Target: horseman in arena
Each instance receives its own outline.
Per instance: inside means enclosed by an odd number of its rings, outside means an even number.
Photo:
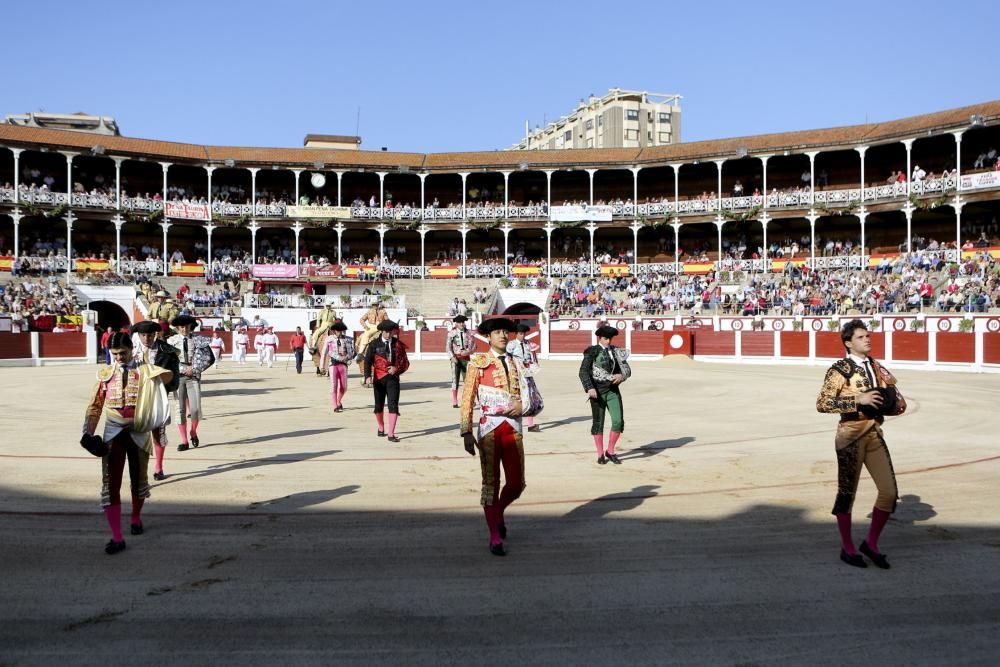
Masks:
[[[388,320],[388,314],[380,302],[376,301],[361,318],[360,323],[364,330],[358,339],[356,347],[357,351],[357,358],[359,365],[364,363],[365,356],[368,344],[377,336],[379,332],[378,325],[382,322]]]
[[[311,355],[316,355],[320,349],[320,339],[326,334],[337,319],[336,315],[331,304],[327,303],[322,310],[318,313],[315,327],[311,335],[309,345]]]

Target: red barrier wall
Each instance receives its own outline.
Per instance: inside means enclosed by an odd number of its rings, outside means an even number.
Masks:
[[[893,333],[892,344],[893,345],[892,356],[894,360],[911,361],[928,361],[928,334],[920,332],[897,331]]]
[[[780,334],[781,350],[782,357],[809,357],[809,333],[805,331],[782,331]]]
[[[983,363],[1000,364],[1000,332],[987,332],[983,334]]]
[[[729,331],[713,331],[705,329],[700,329],[693,333],[693,344],[694,354],[699,355],[710,355],[735,356],[735,332]]]
[[[77,332],[69,332],[65,333],[39,333],[39,356],[43,358],[86,357],[86,334]]]
[[[773,332],[767,331],[743,331],[741,337],[741,354],[745,356],[767,356],[769,357],[774,355],[774,336]]]
[[[424,353],[445,353],[445,344],[449,331],[444,328],[438,328],[434,330],[421,331],[421,351]]]
[[[398,339],[406,345],[407,351],[408,353],[415,352],[416,346],[416,337],[415,332],[411,330],[401,331]]]
[[[634,331],[631,336],[631,352],[634,354],[664,354],[664,333],[660,331]]]
[[[693,356],[693,335],[689,330],[683,329],[670,331],[664,332],[663,339],[663,353],[667,355],[680,355]],[[683,341],[680,347],[675,349],[670,346],[670,340],[675,336],[679,336]]]
[[[964,363],[975,363],[975,334],[968,332],[939,332],[936,334],[937,356],[937,362]]]
[[[816,358],[839,358],[845,356],[845,349],[841,340],[839,332],[820,331],[815,333],[816,341]]]
[[[31,335],[27,333],[11,334],[13,333],[0,333],[0,359],[30,359],[32,355],[31,352]]]
[[[577,354],[581,353],[592,344],[592,338],[591,331],[550,331],[550,353]]]

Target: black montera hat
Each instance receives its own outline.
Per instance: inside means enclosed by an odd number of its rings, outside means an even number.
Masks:
[[[610,339],[618,335],[619,331],[615,328],[611,326],[605,325],[597,328],[595,333],[597,337],[606,338]]]
[[[142,321],[135,324],[130,328],[130,332],[134,334],[136,333],[143,334],[158,333],[162,331],[160,324],[158,322],[148,320],[146,321]]]
[[[516,323],[508,318],[500,317],[488,319],[481,322],[477,329],[479,334],[486,335],[496,330],[515,331],[517,327]]]

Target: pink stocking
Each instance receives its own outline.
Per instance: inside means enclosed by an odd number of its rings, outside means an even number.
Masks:
[[[188,444],[188,438],[187,427],[186,423],[179,423],[178,426],[179,431],[182,443],[183,444]]]
[[[395,430],[399,415],[395,413],[390,413],[387,415],[388,427],[388,436],[392,437],[395,436]]]
[[[609,442],[607,450],[607,454],[614,454],[617,441],[618,441],[622,433],[618,432],[611,431],[609,434]]]
[[[453,400],[453,405],[457,405],[458,403],[458,393],[456,388],[451,391]]]
[[[853,555],[857,553],[854,546],[851,527],[851,513],[838,513],[836,515],[839,532],[841,537],[843,550],[849,555]]]
[[[143,498],[138,498],[133,495],[132,498],[132,505],[130,521],[130,525],[141,525],[141,513],[145,499]]]
[[[498,517],[499,515],[498,506],[495,504],[493,505],[486,505],[483,507],[486,520],[490,535],[490,545],[500,544],[503,540],[500,538]]]
[[[533,427],[534,425],[534,417],[530,416],[528,416],[524,418],[524,424],[529,428]]]
[[[385,432],[384,416],[382,412],[374,413],[378,426],[378,430],[381,432]]]
[[[165,449],[165,447],[160,445],[155,445],[154,449],[155,459],[155,467],[154,471],[158,473],[163,473],[163,464]]]
[[[196,437],[199,423],[199,421],[192,419],[190,423],[190,433],[192,437]]]
[[[105,506],[104,510],[107,521],[112,533],[112,539],[117,542],[123,541],[121,525],[121,504]]]
[[[878,508],[873,508],[872,521],[866,541],[869,547],[876,553],[880,553],[878,546],[878,540],[882,531],[890,516],[890,513]]]
[[[593,435],[595,445],[599,455],[599,457],[604,455],[604,438],[603,434]]]

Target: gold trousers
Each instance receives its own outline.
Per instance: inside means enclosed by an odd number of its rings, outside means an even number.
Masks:
[[[837,450],[838,472],[838,490],[832,514],[851,513],[854,502],[862,467],[867,468],[877,488],[878,492],[874,507],[890,513],[894,512],[898,497],[898,489],[889,452],[879,428],[872,428],[859,438],[844,448]]]

